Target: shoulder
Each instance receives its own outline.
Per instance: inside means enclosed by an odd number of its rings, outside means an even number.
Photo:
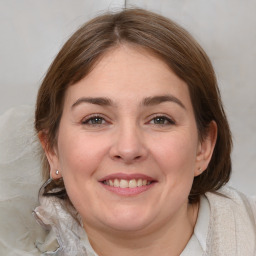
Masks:
[[[224,186],[219,190],[215,192],[208,192],[207,191],[206,196],[209,201],[211,208],[215,213],[229,211],[230,215],[232,213],[236,215],[248,215],[250,221],[254,223],[255,226],[256,224],[256,197],[250,196],[248,196],[237,190],[236,189],[229,186]]]
[[[256,203],[254,198],[247,196],[233,188],[228,186],[226,186],[215,192],[207,192],[206,196],[209,202],[210,208],[210,219],[208,235],[207,239],[208,249],[212,255],[255,255],[256,245]]]

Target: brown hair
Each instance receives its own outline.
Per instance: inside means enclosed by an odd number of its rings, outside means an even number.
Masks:
[[[215,191],[228,181],[231,173],[231,160],[230,156],[232,145],[230,129],[224,112],[214,71],[209,59],[204,51],[188,32],[169,19],[148,11],[140,9],[126,9],[118,13],[110,13],[99,16],[91,20],[74,33],[62,48],[50,67],[40,88],[38,94],[35,118],[35,127],[37,132],[46,131],[49,149],[56,145],[56,137],[62,113],[64,97],[67,87],[77,82],[87,75],[106,51],[119,44],[126,43],[140,46],[153,52],[161,58],[188,86],[197,124],[199,137],[202,141],[207,133],[210,122],[214,119],[218,128],[217,140],[212,157],[207,169],[200,175],[195,177],[189,197],[190,203],[198,202],[200,195],[208,191]],[[63,181],[51,182],[50,188],[60,188],[60,192],[56,196],[67,198]],[[43,175],[45,179],[49,178],[49,165],[45,157],[44,162]]]

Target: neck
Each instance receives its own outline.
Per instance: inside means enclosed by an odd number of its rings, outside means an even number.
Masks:
[[[157,228],[153,226],[146,230],[123,232],[112,230],[100,230],[94,229],[89,226],[85,227],[91,244],[95,251],[100,256],[110,256],[114,255],[131,256],[140,256],[144,255],[151,256],[151,255],[172,256],[180,255],[186,246],[193,233],[194,227],[196,222],[198,211],[198,205],[188,205],[186,210],[183,215],[179,214],[174,218],[168,220],[161,224],[157,223]]]

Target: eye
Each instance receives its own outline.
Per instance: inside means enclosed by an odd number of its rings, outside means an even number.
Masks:
[[[154,117],[153,119],[151,119],[149,123],[151,124],[160,125],[173,125],[176,123],[173,120],[168,117],[164,116],[158,116]]]
[[[96,116],[90,116],[82,120],[82,124],[85,125],[89,125],[93,126],[102,125],[106,124],[106,120],[102,117],[98,115],[94,115]]]

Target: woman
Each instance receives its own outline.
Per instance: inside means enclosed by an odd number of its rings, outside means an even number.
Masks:
[[[231,169],[230,155],[232,144],[229,126],[222,105],[213,68],[207,56],[202,49],[186,31],[168,19],[153,13],[138,9],[133,9],[114,14],[106,14],[95,18],[80,28],[65,44],[50,67],[38,93],[35,127],[45,152],[43,174],[46,181],[40,192],[40,206],[35,209],[36,218],[51,231],[45,244],[38,244],[38,248],[47,255],[214,255],[255,255],[255,206],[252,201],[230,187],[220,188],[229,180]]]

